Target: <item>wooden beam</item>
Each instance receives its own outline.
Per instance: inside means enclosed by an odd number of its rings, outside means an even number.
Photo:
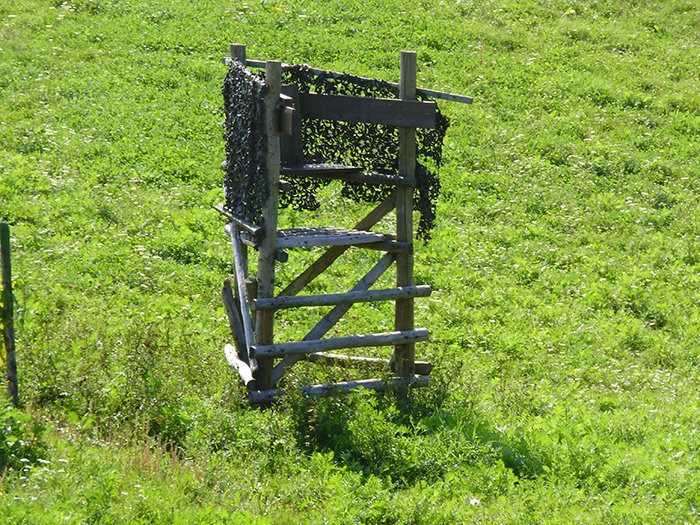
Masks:
[[[263,208],[263,221],[266,231],[259,248],[257,273],[258,289],[258,296],[262,298],[274,297],[275,283],[275,262],[277,219],[279,200],[279,179],[281,156],[280,148],[278,108],[281,86],[281,61],[267,61],[265,81],[268,88],[264,101],[265,109],[264,123],[267,146],[266,158],[268,195]],[[256,342],[260,345],[269,345],[273,343],[273,331],[274,317],[272,311],[262,311],[256,317]],[[269,389],[274,387],[272,376],[274,362],[269,356],[258,360],[259,369],[256,378],[261,389]]]
[[[285,343],[257,345],[251,348],[251,355],[258,358],[275,357],[281,357],[292,354],[305,354],[347,348],[353,348],[383,346],[399,345],[424,341],[430,337],[427,329],[421,328],[419,329],[372,334],[346,336],[327,339],[301,341]]]
[[[5,222],[0,222],[0,259],[2,283],[2,296],[0,297],[2,304],[0,311],[3,328],[3,337],[6,355],[6,364],[7,392],[10,399],[15,407],[19,407],[17,366],[15,344],[14,319],[14,312],[12,284],[10,237],[9,225]]]
[[[240,306],[233,295],[230,279],[226,278],[222,290],[222,299],[228,319],[235,346],[240,358],[248,364],[249,359],[246,342],[245,331],[242,320]]]
[[[261,228],[236,217],[227,211],[225,210],[223,202],[214,206],[214,209],[222,215],[231,221],[237,224],[238,227],[252,234],[253,235],[257,235],[261,230]]]
[[[352,245],[361,248],[382,251],[393,253],[413,253],[413,244],[411,243],[392,241],[381,241],[383,242],[369,243],[357,245]]]
[[[224,349],[225,356],[229,365],[237,371],[245,386],[250,390],[257,390],[257,384],[251,369],[246,362],[241,359],[237,350],[233,345],[227,344]]]
[[[249,350],[255,343],[253,328],[253,322],[251,318],[249,304],[249,298],[246,288],[246,277],[245,262],[240,237],[240,233],[236,224],[232,222],[229,230],[230,234],[234,261],[234,272],[238,296],[240,303],[240,312],[244,330],[244,336],[246,351],[249,358],[249,364],[252,370],[256,371],[258,367],[257,362],[249,355]]]
[[[430,98],[440,99],[465,104],[473,104],[473,98],[468,96],[450,93],[437,90],[422,88],[417,88],[418,92]],[[338,78],[344,75],[343,73],[333,72],[315,68],[309,68],[309,71],[316,76],[325,76],[333,78]],[[250,67],[265,68],[265,61],[255,60],[247,60],[246,65]],[[399,87],[398,83],[387,82],[388,86]],[[230,58],[224,57],[223,62],[228,65]],[[289,64],[282,64],[283,69],[292,66]],[[355,77],[364,80],[373,80],[361,77]]]
[[[407,100],[322,94],[316,93],[299,93],[300,107],[300,118],[305,119],[316,119],[410,127],[417,128],[434,128],[436,119],[436,104],[430,101],[424,102],[413,100]]]
[[[355,291],[343,293],[299,296],[286,296],[254,300],[251,305],[253,310],[275,310],[302,307],[330,306],[344,304],[351,304],[376,301],[383,301],[411,297],[427,297],[432,293],[429,285],[412,286],[389,289],[360,291]]]
[[[239,44],[232,43],[230,46],[230,56],[232,59],[236,59],[242,63],[242,64],[247,65],[247,49],[245,44]]]
[[[397,224],[397,241],[413,243],[413,188],[397,188],[396,220]],[[416,153],[415,128],[401,127],[399,131],[399,176],[413,178],[415,175]],[[401,73],[400,98],[404,100],[414,100],[416,95],[416,84],[417,64],[416,53],[404,51],[401,54]],[[395,349],[393,361],[398,376],[412,376],[414,372],[415,346],[410,342],[399,346]],[[401,300],[397,300],[395,310],[395,330],[400,331],[414,329],[414,306],[413,299],[407,298]],[[397,275],[396,282],[398,287],[413,286],[413,270],[414,262],[412,253],[397,254]]]
[[[353,390],[363,388],[383,392],[390,388],[414,388],[425,387],[429,385],[429,376],[415,376],[411,378],[391,378],[387,381],[380,379],[372,379],[351,381],[316,385],[301,387],[300,391],[304,394],[311,397],[322,397],[340,393],[347,393]],[[251,404],[266,404],[274,402],[284,395],[284,390],[272,389],[271,390],[255,391],[249,392],[249,400]]]

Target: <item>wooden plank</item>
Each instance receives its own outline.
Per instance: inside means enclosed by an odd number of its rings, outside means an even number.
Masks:
[[[334,246],[328,250],[322,255],[310,266],[296,278],[279,293],[280,296],[295,295],[314,279],[324,271],[347,250],[348,246]],[[372,227],[394,209],[395,205],[395,194],[393,193],[388,197],[374,209],[364,218],[355,225],[355,229],[360,230],[367,230]]]
[[[372,334],[346,336],[327,339],[313,340],[273,344],[260,344],[251,348],[251,355],[258,358],[273,357],[281,357],[292,354],[308,354],[318,352],[348,348],[368,347],[398,345],[423,341],[429,338],[428,329],[420,328],[419,329]]]
[[[240,233],[236,224],[232,222],[230,229],[230,233],[234,262],[234,269],[237,292],[240,303],[240,310],[244,331],[244,336],[246,351],[248,354],[250,368],[257,372],[258,366],[256,361],[250,357],[249,350],[255,343],[253,327],[253,322],[250,315],[249,300],[246,288],[246,275],[245,264],[240,237]]]
[[[291,116],[291,126],[290,133],[281,135],[280,137],[281,157],[282,164],[302,164],[304,160],[303,152],[302,133],[301,121],[299,108],[299,98],[298,87],[294,85],[286,85],[281,87],[281,93],[286,96],[291,98],[291,103],[296,110]]]
[[[325,352],[312,354],[307,356],[307,360],[312,362],[341,367],[345,368],[356,367],[362,368],[367,367],[371,367],[386,370],[390,369],[390,360],[388,359],[360,356],[350,356]],[[416,361],[415,366],[416,375],[429,375],[433,368],[431,363],[424,361]]]
[[[429,285],[421,285],[410,287],[402,287],[390,289],[372,290],[330,294],[298,296],[286,296],[264,299],[257,299],[252,302],[252,310],[265,310],[270,309],[275,310],[302,307],[330,306],[342,304],[351,304],[376,301],[394,300],[399,298],[414,297],[427,297],[432,293]]]
[[[237,371],[245,386],[250,390],[257,390],[257,384],[251,369],[246,362],[241,359],[237,350],[233,345],[227,344],[224,349],[225,356],[229,365]]]
[[[304,337],[304,341],[310,340],[321,339],[342,317],[351,307],[352,304],[345,304],[336,306],[318,322],[314,328]],[[391,254],[385,254],[365,276],[355,285],[351,291],[364,291],[369,290],[391,265],[395,261],[395,256]],[[302,355],[291,355],[283,358],[281,362],[276,366],[273,375],[276,382],[285,374],[287,370],[303,357]]]
[[[468,96],[450,93],[437,90],[422,88],[418,88],[416,91],[428,97],[466,104],[473,104],[473,98]],[[316,76],[329,76],[336,79],[344,74],[315,68],[309,68],[309,71]],[[265,62],[258,60],[246,60],[247,67],[265,68]],[[398,83],[387,82],[388,86],[399,87]],[[224,63],[228,64],[230,60],[229,56],[223,58]],[[290,67],[290,64],[283,64],[282,68]],[[373,80],[361,77],[355,77],[364,80]]]
[[[436,104],[431,101],[422,102],[411,99],[407,100],[336,95],[330,95],[315,93],[299,93],[300,115],[302,119],[316,119],[410,127],[417,128],[434,128],[436,117]]]
[[[409,179],[393,175],[389,175],[377,173],[364,173],[361,168],[353,166],[346,166],[330,164],[302,164],[300,165],[286,165],[281,167],[281,173],[286,176],[293,177],[297,176],[336,180],[341,180],[349,182],[356,182],[366,184],[402,186],[415,186],[415,179]]]
[[[277,247],[281,249],[320,246],[343,246],[377,242],[392,240],[391,235],[367,231],[351,230],[340,228],[322,227],[324,228],[299,228],[278,230],[277,235]]]
[[[365,249],[376,250],[394,253],[413,253],[413,244],[404,242],[392,241],[382,241],[382,242],[363,244],[354,246]]]
[[[239,357],[248,364],[248,356],[245,333],[242,320],[240,306],[233,295],[230,279],[226,278],[222,290],[222,299],[229,322],[230,327],[234,341],[234,345],[239,353]]]
[[[307,386],[299,388],[301,392],[310,397],[322,397],[342,393],[347,393],[353,390],[362,388],[374,390],[378,392],[383,392],[390,388],[417,388],[429,386],[429,376],[424,375],[407,378],[390,378],[389,380],[375,379],[371,379],[341,382]],[[249,402],[254,405],[261,404],[268,404],[276,401],[284,395],[284,390],[272,389],[271,390],[253,391],[249,392]]]
[[[12,286],[11,258],[10,235],[9,225],[5,222],[0,222],[0,259],[2,283],[2,307],[0,311],[3,328],[3,337],[6,355],[6,363],[7,393],[15,408],[19,406],[18,385],[14,322],[14,306]]]
[[[397,232],[397,241],[413,243],[413,188],[402,187],[397,189],[397,205],[396,210]],[[414,178],[415,174],[416,154],[415,129],[408,127],[400,127],[399,132],[399,174],[404,177]],[[416,53],[404,51],[401,54],[401,70],[400,99],[411,100],[416,97],[416,82],[417,64]],[[414,372],[415,349],[414,345],[410,343],[396,347],[393,359],[397,375],[402,376],[412,376]],[[414,306],[413,299],[407,298],[396,301],[395,314],[395,330],[410,330],[414,328]],[[397,278],[396,282],[399,287],[413,285],[413,270],[414,262],[412,253],[397,254]]]

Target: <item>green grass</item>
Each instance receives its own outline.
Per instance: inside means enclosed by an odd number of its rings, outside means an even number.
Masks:
[[[10,523],[696,523],[700,518],[698,364],[700,353],[700,185],[697,180],[700,125],[700,30],[698,7],[691,0],[510,1],[224,1],[10,0],[0,5],[0,219],[11,223],[21,412],[4,407],[0,425],[0,510]],[[419,86],[474,96],[474,105],[439,104],[452,121],[446,143],[437,226],[431,242],[416,249],[416,279],[433,287],[433,296],[416,302],[418,323],[431,329],[431,342],[419,345],[418,356],[436,364],[430,388],[414,393],[408,409],[392,398],[360,394],[311,402],[295,394],[267,412],[248,408],[239,380],[226,367],[222,348],[230,339],[219,292],[232,263],[221,220],[210,207],[221,201],[223,55],[232,41],[247,43],[249,58],[282,59],[396,82],[400,49],[418,51]],[[338,326],[345,331],[385,330],[392,314],[377,305],[364,305]],[[314,287],[340,290],[359,278],[364,253]],[[279,319],[281,339],[296,337],[312,320],[306,312]],[[343,378],[339,371],[301,366],[289,383]],[[355,208],[329,190],[334,209],[312,219],[333,223]],[[295,257],[280,271],[283,278],[294,276],[302,262]],[[301,223],[297,212],[286,211],[282,220]]]

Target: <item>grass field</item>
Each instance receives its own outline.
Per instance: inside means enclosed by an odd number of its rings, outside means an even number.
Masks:
[[[0,511],[8,523],[700,523],[700,400],[698,394],[700,347],[700,8],[694,0],[421,0],[239,1],[123,0],[4,0],[0,6],[0,218],[11,224],[21,411],[0,405]],[[417,324],[430,328],[432,341],[418,345],[417,355],[435,364],[430,387],[414,393],[409,407],[365,393],[312,402],[292,393],[271,410],[249,409],[242,386],[224,362],[223,345],[231,340],[219,294],[232,262],[221,219],[211,206],[221,201],[223,57],[230,42],[247,43],[249,58],[275,59],[396,81],[400,49],[418,51],[419,86],[474,96],[473,106],[439,103],[453,123],[447,135],[437,225],[431,243],[416,246],[416,280],[434,287],[432,297],[417,301]],[[340,325],[347,330],[382,329],[386,313],[367,306]],[[336,378],[335,370],[301,368],[290,384]],[[344,286],[360,277],[354,263],[321,286]],[[281,336],[293,338],[309,318],[280,319]],[[334,212],[313,219],[333,223],[350,205],[330,191]],[[281,275],[292,276],[301,264],[293,259]],[[284,220],[298,222],[297,212],[285,211]]]

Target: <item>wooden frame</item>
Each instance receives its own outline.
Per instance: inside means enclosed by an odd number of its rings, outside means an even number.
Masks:
[[[224,349],[227,361],[236,370],[248,389],[251,403],[267,403],[279,398],[278,381],[301,359],[344,366],[380,366],[397,374],[389,383],[403,387],[427,385],[431,364],[415,362],[415,343],[429,339],[428,329],[414,327],[414,299],[431,295],[430,287],[413,285],[413,199],[416,157],[415,127],[434,128],[436,115],[435,103],[416,101],[416,53],[405,51],[401,53],[400,99],[387,99],[298,93],[295,88],[281,85],[281,61],[247,61],[245,45],[231,44],[231,59],[247,65],[265,68],[265,131],[267,138],[268,185],[271,190],[262,215],[268,232],[258,243],[255,228],[231,216],[222,207],[216,208],[229,219],[226,230],[231,240],[234,260],[235,287],[226,281],[222,293],[234,341]],[[285,187],[281,176],[314,176],[393,186],[395,190],[352,229],[327,228],[280,230],[276,228],[280,187]],[[302,162],[300,125],[301,119],[322,119],[387,124],[399,127],[399,176],[366,174],[357,166],[309,165]],[[387,252],[349,292],[325,295],[297,295],[341,256],[350,246]],[[354,304],[380,300],[395,301],[394,332],[323,338]],[[333,307],[301,341],[279,343],[274,341],[274,315],[279,309],[329,305]],[[309,246],[327,246],[327,250],[275,297],[275,263],[288,259],[285,250]],[[371,379],[301,388],[307,395],[321,395],[358,388],[386,389],[388,385],[383,380]],[[328,351],[369,346],[394,346],[392,359],[341,356]],[[370,229],[390,212],[395,212],[397,228],[394,234],[374,232]],[[396,266],[396,288],[369,290],[391,266]],[[257,275],[252,280],[247,265],[249,245],[258,249]],[[466,96],[460,102],[472,102]]]

